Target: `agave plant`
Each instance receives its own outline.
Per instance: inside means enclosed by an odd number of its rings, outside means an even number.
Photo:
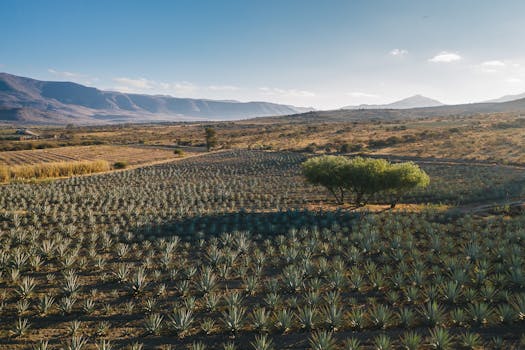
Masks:
[[[380,334],[373,339],[374,346],[376,350],[388,350],[392,349],[393,346],[392,341],[388,335],[384,334]]]
[[[513,297],[512,301],[511,302],[513,307],[518,315],[518,318],[521,320],[525,319],[525,293],[521,293]]]
[[[79,291],[81,287],[80,280],[77,274],[72,270],[68,270],[64,275],[64,284],[62,285],[62,289],[66,296],[75,296]]]
[[[138,342],[134,342],[129,346],[129,350],[142,350],[143,348],[143,344]]]
[[[215,325],[215,321],[213,319],[209,318],[202,320],[200,327],[205,334],[208,335],[212,333],[214,329]]]
[[[138,295],[144,292],[145,289],[148,284],[146,270],[142,267],[141,267],[135,272],[137,273],[133,274],[130,282],[130,289],[133,295]]]
[[[411,308],[407,307],[401,307],[397,313],[397,317],[400,325],[404,327],[405,328],[410,328],[415,324],[416,320],[416,316],[414,312]]]
[[[307,307],[300,308],[298,311],[297,315],[296,315],[300,324],[302,328],[308,331],[315,329],[317,321],[317,313],[316,309],[306,306]]]
[[[18,318],[15,323],[13,328],[11,331],[14,337],[20,337],[26,334],[30,328],[30,324],[28,320],[26,319]]]
[[[173,329],[180,338],[183,338],[189,330],[194,320],[194,316],[192,311],[184,308],[175,310],[172,314],[169,315],[169,324],[168,322],[169,327]]]
[[[17,283],[17,289],[15,290],[19,297],[23,299],[27,299],[30,297],[34,290],[37,284],[34,278],[26,276],[25,276],[18,282]]]
[[[193,342],[189,347],[190,350],[206,350],[206,348],[207,348],[205,344],[201,342]]]
[[[37,344],[33,345],[32,345],[31,349],[34,350],[48,350],[49,348],[49,342],[46,340],[39,340]]]
[[[493,310],[488,304],[484,303],[475,303],[469,305],[468,311],[471,318],[472,323],[479,326],[487,324],[491,319],[493,314]]]
[[[86,346],[88,342],[87,338],[85,338],[81,336],[72,336],[69,340],[62,344],[62,349],[65,350],[82,350]]]
[[[443,323],[445,315],[445,311],[442,306],[435,302],[428,302],[425,306],[420,309],[421,316],[422,316],[426,325],[430,327],[435,327]]]
[[[274,309],[281,303],[281,298],[279,294],[274,292],[270,292],[272,293],[268,293],[264,299],[265,304],[269,307],[268,308],[273,310]]]
[[[500,322],[507,325],[512,323],[515,321],[516,317],[515,310],[508,304],[502,304],[497,307],[496,312]]]
[[[96,344],[97,350],[112,350],[113,348],[110,341],[108,340],[101,340]]]
[[[218,294],[212,293],[210,293],[206,295],[204,299],[205,306],[207,311],[212,312],[212,311],[216,311],[218,305],[220,301],[220,297]]]
[[[82,308],[85,313],[89,315],[93,314],[95,310],[96,306],[94,299],[88,298],[82,302]]]
[[[474,349],[478,349],[483,343],[481,338],[479,334],[467,332],[463,333],[460,337],[459,343],[466,349],[472,350]]]
[[[243,280],[245,287],[245,291],[250,295],[255,295],[259,287],[259,277],[256,275],[247,275]]]
[[[16,305],[17,315],[21,316],[23,314],[28,311],[30,306],[30,302],[26,299],[22,299],[22,300],[17,301]]]
[[[436,328],[430,331],[429,342],[430,346],[434,349],[439,350],[446,350],[453,349],[454,344],[453,339],[448,330],[441,328]]]
[[[223,350],[237,350],[237,346],[232,342],[227,342],[229,343],[224,343],[223,346]]]
[[[162,327],[163,320],[163,316],[159,314],[150,314],[144,319],[143,326],[146,334],[159,335],[161,331]]]
[[[100,337],[105,336],[109,333],[110,327],[110,323],[107,321],[101,321],[96,324],[95,330],[95,334]]]
[[[456,281],[447,281],[441,288],[441,293],[443,296],[444,300],[450,303],[454,304],[458,303],[459,300],[462,294],[462,292],[460,284]]]
[[[68,314],[72,313],[74,305],[75,305],[76,301],[77,300],[73,297],[66,296],[66,297],[61,298],[58,303],[58,307],[62,314]]]
[[[263,308],[257,308],[253,310],[251,314],[252,322],[253,326],[256,331],[260,333],[267,332],[270,324],[270,313]]]
[[[245,309],[241,307],[234,307],[229,308],[226,312],[223,312],[223,321],[227,329],[231,332],[232,336],[235,336],[239,330],[243,327],[245,319]]]
[[[251,343],[252,346],[254,350],[270,350],[274,349],[272,340],[266,335],[258,335],[257,337],[256,335],[254,342]]]
[[[454,309],[450,312],[450,318],[453,324],[459,326],[463,326],[468,323],[468,318],[466,313],[464,309],[459,307]]]
[[[154,313],[157,307],[157,299],[155,298],[147,298],[144,303],[144,304],[143,308],[146,313]]]
[[[357,330],[361,330],[364,326],[365,320],[365,314],[363,310],[359,309],[353,309],[348,315],[349,322],[351,327]]]
[[[74,320],[67,324],[68,335],[72,336],[78,334],[81,327],[81,322],[77,320]]]
[[[414,331],[409,331],[411,332],[404,333],[401,338],[400,341],[403,348],[407,350],[417,350],[421,348],[423,341],[423,340],[422,336],[418,333]]]
[[[361,342],[356,338],[350,338],[345,341],[344,350],[358,350],[362,349]]]
[[[497,337],[493,337],[490,342],[492,348],[496,350],[502,350],[506,348],[506,345],[504,339],[500,336],[495,336]]]
[[[394,317],[394,313],[388,308],[390,307],[380,304],[379,304],[374,307],[370,310],[369,316],[370,320],[374,326],[380,328],[384,329],[388,327],[392,322]]]
[[[275,312],[276,325],[275,323],[275,325],[277,329],[283,333],[287,333],[288,332],[292,329],[293,325],[294,314],[292,312],[285,308],[286,309],[279,310]]]
[[[326,324],[330,331],[337,331],[341,327],[343,320],[343,311],[341,307],[335,304],[331,304],[321,310],[322,317],[325,319]]]
[[[204,295],[209,293],[213,291],[217,284],[217,278],[215,274],[211,268],[207,267],[203,268],[203,269],[199,278],[197,281],[197,289],[200,293]]]
[[[312,350],[336,350],[336,343],[331,332],[323,331],[319,331],[314,333],[313,333],[309,340],[310,346]]]

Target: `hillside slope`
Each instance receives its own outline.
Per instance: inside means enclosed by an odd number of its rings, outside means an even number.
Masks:
[[[252,102],[222,101],[203,99],[180,98],[168,96],[133,94],[109,91],[105,91],[71,82],[52,82],[36,80],[0,72],[0,120],[21,123],[54,124],[75,123],[84,124],[122,122],[148,122],[198,120],[224,120],[241,119],[265,116],[287,115],[307,111],[312,109],[265,102]]]
[[[352,110],[357,109],[404,109],[417,108],[430,107],[443,106],[444,104],[439,101],[420,95],[414,95],[398,101],[393,102],[388,104],[378,105],[373,105],[363,104],[356,106],[347,106],[340,109],[348,109]]]

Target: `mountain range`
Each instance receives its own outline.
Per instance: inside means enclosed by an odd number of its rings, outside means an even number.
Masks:
[[[105,91],[71,82],[60,82],[42,81],[13,75],[5,73],[0,73],[0,120],[25,124],[95,124],[135,122],[187,121],[194,120],[226,120],[241,119],[265,116],[273,116],[294,114],[314,110],[311,108],[305,108],[266,102],[246,102],[183,98],[160,95],[148,95]]]
[[[372,120],[377,121],[386,120],[390,121],[395,120],[400,121],[409,119],[439,117],[447,117],[451,116],[455,117],[472,116],[479,114],[498,113],[510,113],[518,115],[525,115],[525,98],[503,102],[486,102],[452,105],[446,105],[431,107],[427,107],[404,109],[388,109],[384,108],[372,109],[343,109],[323,111],[312,111],[295,115],[275,117],[265,117],[266,122],[295,123],[304,123],[315,122],[321,120],[324,122],[351,122],[368,121]]]
[[[333,111],[316,111],[312,108],[308,108],[265,102],[241,102],[229,100],[218,100],[183,98],[160,95],[150,95],[105,91],[71,82],[53,82],[36,80],[0,72],[0,122],[7,122],[17,124],[42,124],[46,125],[132,123],[213,120],[235,120],[259,117],[277,117],[283,120],[296,121],[320,119],[328,120],[398,119],[454,115],[471,115],[481,113],[525,113],[525,94],[509,95],[486,102],[454,105],[445,105],[438,101],[421,95],[415,95],[389,104],[349,106]]]
[[[430,107],[443,106],[444,104],[434,99],[420,95],[413,95],[415,96],[408,97],[404,99],[387,104],[377,105],[362,104],[357,106],[349,106],[343,107],[340,109],[348,109],[352,110],[359,109],[406,109],[417,108]]]

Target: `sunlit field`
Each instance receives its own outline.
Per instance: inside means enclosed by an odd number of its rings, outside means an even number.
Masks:
[[[506,200],[523,195],[523,172],[515,168],[422,164],[433,180],[429,188],[406,195],[403,204],[421,203],[418,211],[355,212],[337,209],[323,190],[303,183],[299,165],[308,156],[294,152],[225,151],[164,164],[118,172],[35,184],[13,184],[0,187],[2,214],[0,261],[1,348],[22,349],[48,339],[50,348],[85,341],[87,349],[109,342],[115,348],[152,348],[170,345],[193,349],[266,349],[263,344],[273,344],[274,348],[302,349],[330,343],[334,349],[375,349],[388,346],[429,349],[437,342],[449,344],[452,348],[478,346],[509,348],[519,344],[525,310],[525,293],[523,216],[511,214],[471,215],[438,208],[437,202],[449,207]],[[303,209],[314,204],[321,210]]]

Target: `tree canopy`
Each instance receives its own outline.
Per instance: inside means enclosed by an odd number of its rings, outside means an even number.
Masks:
[[[428,175],[413,162],[397,163],[393,164],[384,159],[376,159],[357,157],[352,159],[342,156],[322,156],[307,160],[302,165],[303,174],[308,182],[325,187],[335,197],[337,204],[344,204],[346,195],[350,195],[350,202],[357,207],[365,206],[372,196],[382,192],[390,198],[390,204],[392,209],[406,192],[417,187],[426,187],[430,181]]]
[[[207,151],[209,151],[217,145],[217,140],[216,131],[214,128],[210,127],[205,127],[205,135],[206,145]]]

